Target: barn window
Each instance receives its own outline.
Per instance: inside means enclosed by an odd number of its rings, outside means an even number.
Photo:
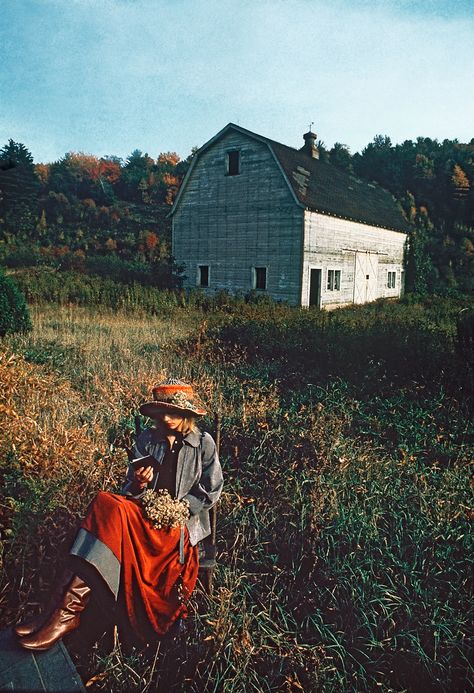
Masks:
[[[227,152],[227,175],[232,176],[238,175],[240,172],[240,151],[236,150],[231,151]]]
[[[209,279],[210,269],[208,265],[199,265],[198,270],[197,285],[201,287],[209,287]]]
[[[266,290],[267,286],[267,267],[253,267],[253,288],[257,290]]]
[[[341,270],[328,270],[327,275],[327,290],[331,291],[335,290],[339,291],[341,282]]]
[[[388,277],[387,284],[388,288],[395,288],[396,284],[396,272],[394,271],[388,271]]]

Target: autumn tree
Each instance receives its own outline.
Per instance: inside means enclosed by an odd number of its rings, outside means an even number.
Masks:
[[[451,177],[451,181],[453,189],[454,198],[458,200],[462,200],[466,199],[470,186],[469,181],[466,175],[463,170],[458,164],[454,164],[453,171]]]
[[[50,166],[50,188],[56,192],[66,194],[70,199],[75,198],[81,199],[92,198],[101,203],[112,203],[115,199],[113,186],[120,178],[120,164],[116,161],[108,159],[99,159],[93,155],[80,152],[68,152],[64,157]]]
[[[148,256],[151,260],[154,256],[157,247],[159,242],[159,238],[157,234],[151,231],[146,231],[145,234],[144,245]]]
[[[49,164],[38,163],[34,167],[35,173],[42,187],[46,187],[48,185],[50,173],[50,168]]]

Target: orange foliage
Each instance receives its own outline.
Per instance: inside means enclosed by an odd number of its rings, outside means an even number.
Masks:
[[[67,156],[67,165],[76,172],[79,178],[87,178],[93,181],[97,181],[102,178],[112,183],[117,181],[120,177],[121,171],[120,165],[116,162],[100,159],[93,155],[80,152],[70,152]]]
[[[42,184],[46,185],[49,179],[50,171],[50,166],[47,164],[38,163],[40,164],[36,164],[34,168],[37,176]]]
[[[153,251],[156,247],[158,243],[159,240],[157,235],[153,232],[149,231],[150,232],[146,232],[145,239],[145,245],[148,251]]]
[[[176,176],[169,173],[164,173],[163,176],[163,181],[166,186],[178,186],[179,184],[179,178]]]
[[[103,178],[112,183],[116,182],[120,177],[121,173],[121,169],[120,165],[116,162],[101,159],[99,162],[99,175]]]
[[[164,153],[160,153],[157,160],[157,165],[169,165],[174,167],[179,163],[180,159],[179,155],[175,152],[166,152]]]
[[[70,252],[70,247],[66,245],[58,247],[54,247],[52,248],[52,252],[53,256],[58,258],[62,257]]]

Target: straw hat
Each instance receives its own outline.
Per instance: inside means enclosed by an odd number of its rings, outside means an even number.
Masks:
[[[147,402],[140,406],[139,411],[144,415],[151,417],[161,413],[174,411],[187,415],[202,416],[207,413],[198,397],[194,391],[192,386],[176,379],[170,379],[155,385],[152,389],[153,401]]]

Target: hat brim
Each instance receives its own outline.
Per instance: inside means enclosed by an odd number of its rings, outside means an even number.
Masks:
[[[198,408],[194,409],[181,408],[175,405],[166,402],[154,401],[144,403],[139,408],[140,413],[146,416],[153,417],[158,414],[166,412],[176,412],[184,415],[199,416],[204,416],[207,412],[206,410]]]

